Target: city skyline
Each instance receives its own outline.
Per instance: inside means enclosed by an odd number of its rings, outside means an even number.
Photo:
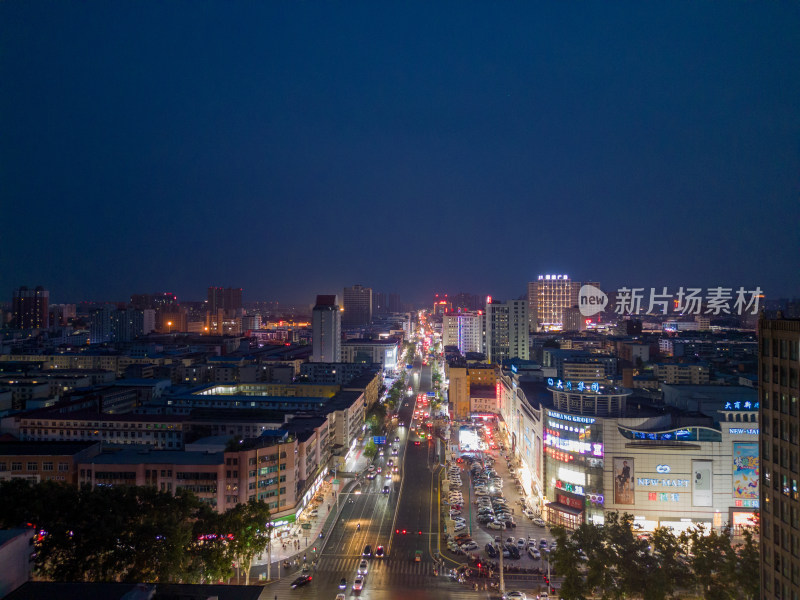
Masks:
[[[311,304],[318,293],[336,293],[355,282],[419,302],[441,289],[517,298],[537,273],[559,272],[616,286],[760,286],[770,298],[800,296],[800,282],[785,276],[786,267],[797,264],[798,232],[779,223],[797,223],[800,120],[800,41],[793,26],[800,15],[798,5],[739,6],[711,4],[611,7],[606,5],[486,7],[475,5],[446,6],[333,7],[320,4],[251,7],[246,13],[218,3],[190,15],[176,6],[61,4],[43,14],[34,3],[2,3],[0,33],[5,41],[0,160],[7,218],[0,230],[6,251],[0,254],[0,298],[22,285],[44,285],[58,301],[125,299],[130,294],[166,290],[198,300],[208,284],[242,286],[247,298]]]

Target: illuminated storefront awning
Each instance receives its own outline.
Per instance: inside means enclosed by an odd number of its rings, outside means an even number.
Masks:
[[[548,509],[555,510],[577,516],[581,515],[583,512],[583,510],[579,509],[563,504],[559,502],[553,502],[546,504]]]

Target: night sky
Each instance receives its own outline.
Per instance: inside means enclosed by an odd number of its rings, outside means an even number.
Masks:
[[[244,299],[311,303],[316,293],[336,293],[357,282],[411,300],[425,300],[438,290],[519,297],[537,273],[563,273],[612,285],[760,285],[770,297],[800,295],[800,4],[793,2],[582,3],[162,2],[34,2],[5,0],[0,7],[0,298],[8,302],[14,287],[42,285],[51,290],[51,302],[128,299],[131,293],[172,291],[182,299],[203,299],[208,285],[244,287]]]

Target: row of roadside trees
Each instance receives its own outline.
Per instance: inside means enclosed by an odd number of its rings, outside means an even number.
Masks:
[[[582,600],[591,596],[604,599],[641,598],[645,600],[662,600],[688,593],[711,600],[751,600],[759,597],[759,555],[757,527],[745,528],[740,543],[735,543],[730,530],[714,531],[691,529],[676,536],[670,529],[659,527],[648,537],[640,537],[633,531],[633,515],[608,512],[603,525],[585,524],[570,532],[558,526],[552,530],[557,546],[550,558],[554,570],[562,579],[559,596],[566,600]]]
[[[148,487],[127,486],[80,489],[61,483],[47,481],[35,484],[21,479],[0,482],[0,528],[31,526],[37,530],[35,568],[40,577],[56,581],[109,582],[163,582],[208,583],[230,581],[238,565],[247,585],[253,558],[267,549],[270,533],[270,511],[265,503],[253,500],[220,514],[191,493],[182,491],[175,495]]]

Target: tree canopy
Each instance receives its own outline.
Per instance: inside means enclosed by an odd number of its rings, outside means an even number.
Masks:
[[[80,489],[61,483],[47,481],[35,484],[24,480],[14,479],[0,483],[0,527],[5,528],[32,525],[42,536],[37,536],[35,566],[38,576],[57,581],[212,582],[228,580],[233,574],[232,565],[236,562],[249,569],[253,557],[266,549],[270,513],[266,503],[252,500],[221,515],[192,494],[181,492],[174,496],[151,487],[121,486]]]

